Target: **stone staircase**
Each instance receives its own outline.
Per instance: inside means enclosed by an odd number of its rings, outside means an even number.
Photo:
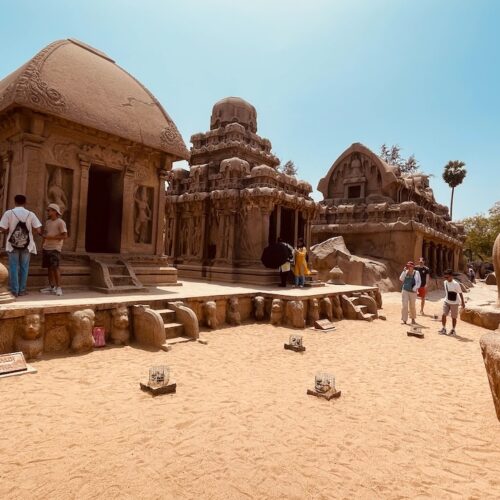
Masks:
[[[99,257],[91,257],[91,287],[94,289],[104,293],[119,293],[142,292],[147,290],[138,279],[135,274],[131,265],[124,259],[117,257]]]
[[[184,335],[184,326],[176,321],[176,312],[172,309],[159,309],[155,310],[161,317],[163,321],[166,339],[165,343],[162,347],[162,349],[167,350],[174,344],[195,340]]]
[[[342,295],[342,307],[344,315],[347,319],[355,319],[368,321],[372,321],[379,317],[375,300],[368,295],[360,293],[350,296]]]

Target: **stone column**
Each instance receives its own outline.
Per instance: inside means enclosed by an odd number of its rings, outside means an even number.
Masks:
[[[3,187],[3,193],[0,193],[0,196],[2,196],[2,203],[0,207],[2,214],[6,211],[8,207],[9,189],[9,180],[10,168],[11,164],[12,152],[6,150],[0,152],[0,159],[2,163]]]
[[[164,248],[165,242],[164,240],[166,227],[165,206],[166,199],[165,186],[166,181],[168,172],[161,168],[158,172],[159,185],[158,202],[156,231],[157,229],[156,240],[156,255],[160,256],[164,254]]]
[[[429,266],[429,246],[428,242],[424,240],[422,246],[422,255],[424,258],[426,265]]]
[[[422,253],[423,235],[420,233],[416,233],[416,235],[414,249],[413,261],[418,264],[419,259],[422,255]]]
[[[276,208],[276,234],[277,238],[281,237],[281,205],[278,205]]]
[[[431,270],[433,275],[436,276],[438,275],[437,262],[437,251],[436,246],[434,242],[430,242],[430,264]]]
[[[443,272],[443,250],[442,245],[438,245],[437,250],[437,265],[438,275],[441,276],[442,276]]]
[[[123,193],[122,224],[121,235],[120,254],[125,254],[130,252],[132,246],[135,241],[134,238],[133,223],[135,203],[134,202],[134,192],[135,170],[132,165],[128,165],[124,170]]]
[[[79,203],[79,207],[77,225],[76,246],[75,251],[78,253],[85,253],[86,251],[85,245],[86,225],[86,221],[88,198],[88,190],[89,176],[90,162],[87,158],[79,157],[80,165],[80,180]]]
[[[297,246],[298,234],[298,222],[299,216],[298,209],[295,209],[294,214],[294,239],[293,246],[295,247]]]
[[[38,218],[43,221],[45,215],[46,183],[46,166],[42,162],[42,154],[41,149],[44,138],[29,134],[31,135],[23,140],[23,154],[25,178],[24,179],[24,193],[27,198],[27,208],[35,212]]]

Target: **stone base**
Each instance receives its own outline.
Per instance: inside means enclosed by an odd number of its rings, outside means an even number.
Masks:
[[[307,349],[303,346],[296,346],[289,344],[284,344],[284,349],[287,350],[291,350],[295,352],[303,352]]]
[[[494,304],[472,305],[467,304],[465,308],[460,313],[460,317],[462,321],[465,321],[490,330],[496,330],[500,325],[500,308],[496,308]]]
[[[307,395],[311,395],[322,398],[326,399],[328,401],[335,398],[335,399],[340,397],[341,395],[341,391],[339,390],[333,390],[333,389],[324,393],[318,392],[315,390],[308,389],[307,391]]]
[[[149,382],[140,382],[140,387],[142,391],[150,392],[154,396],[164,394],[176,393],[176,383],[172,383],[167,385],[149,385]]]
[[[278,271],[270,269],[260,268],[240,268],[225,266],[203,266],[195,264],[178,264],[177,267],[180,278],[201,279],[211,281],[257,285],[278,285],[280,282],[280,276]]]

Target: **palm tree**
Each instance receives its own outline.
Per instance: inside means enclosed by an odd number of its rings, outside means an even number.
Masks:
[[[467,172],[465,168],[465,163],[461,161],[456,160],[454,161],[449,161],[445,167],[444,166],[444,171],[442,176],[444,181],[450,186],[452,190],[451,194],[450,213],[450,219],[452,219],[453,206],[454,190],[457,186],[461,184],[466,176]]]

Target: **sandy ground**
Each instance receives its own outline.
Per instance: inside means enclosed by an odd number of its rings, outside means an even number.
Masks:
[[[425,340],[406,337],[406,328],[399,324],[399,294],[385,294],[386,321],[367,322],[342,321],[331,334],[304,330],[305,354],[282,350],[291,330],[267,325],[245,325],[204,334],[210,344],[189,343],[175,346],[170,353],[145,351],[134,347],[108,348],[85,355],[36,361],[37,374],[0,379],[0,399],[2,406],[0,449],[0,499],[179,498],[215,499],[266,498],[300,499],[309,498],[500,498],[500,423],[496,418],[478,342],[485,330],[459,322],[458,339],[437,335],[438,324],[427,317],[418,320],[427,327]],[[149,366],[167,362],[178,385],[178,394],[153,398],[139,389],[139,380],[147,377]],[[319,369],[334,372],[343,397],[330,402],[305,395]],[[428,313],[438,313],[441,304],[436,301],[428,303]]]

